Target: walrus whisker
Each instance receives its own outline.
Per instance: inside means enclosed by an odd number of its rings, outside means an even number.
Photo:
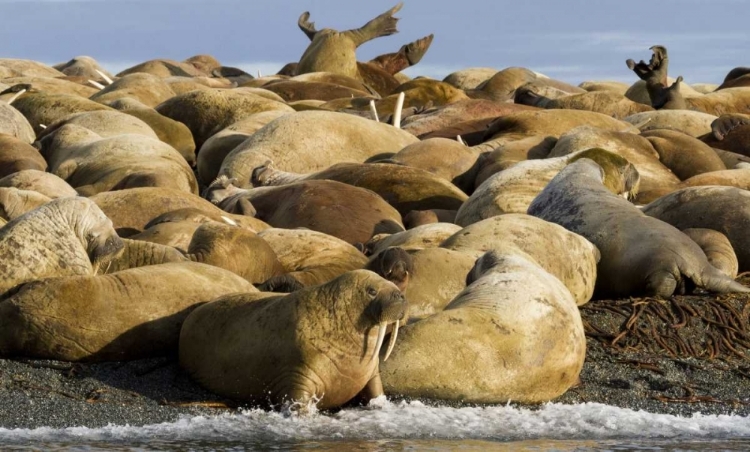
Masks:
[[[113,84],[113,80],[101,71],[97,69],[95,69],[95,73],[96,71],[105,81],[109,85]]]
[[[393,118],[393,127],[400,128],[402,112],[405,97],[405,93],[401,92],[398,96]]]
[[[395,345],[395,344],[398,334],[400,324],[400,320],[397,320],[391,335],[386,353],[383,359],[383,361],[387,361]]]
[[[371,99],[369,103],[370,109],[371,112],[375,121],[378,122],[380,121],[374,101],[374,100]]]
[[[23,89],[18,92],[7,102],[9,105],[13,103],[16,99],[27,91],[27,89]]]
[[[89,84],[101,90],[105,88],[105,86],[95,81],[91,80],[87,80]]]
[[[378,356],[383,344],[386,331],[386,322],[381,322],[378,326],[378,335],[376,344],[371,359],[371,361],[375,359]]]

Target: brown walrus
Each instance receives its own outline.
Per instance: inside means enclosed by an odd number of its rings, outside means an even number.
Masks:
[[[15,294],[0,302],[0,353],[4,356],[18,356],[69,361],[119,361],[174,354],[177,350],[179,332],[183,321],[196,306],[228,293],[256,291],[251,284],[231,272],[207,265],[189,262],[184,262],[129,269],[109,275],[52,278],[26,284]]]
[[[42,206],[16,218],[0,228],[0,295],[22,283],[50,277],[76,275],[90,275],[95,274],[99,266],[116,256],[123,249],[123,244],[114,229],[112,223],[96,205],[87,198],[74,197],[55,199]]]
[[[529,214],[560,225],[590,240],[601,251],[601,258],[598,264],[595,297],[614,297],[619,298],[644,294],[654,296],[669,297],[676,293],[686,293],[692,285],[716,292],[750,292],[750,289],[734,281],[709,264],[705,254],[695,242],[671,225],[646,215],[631,203],[609,191],[602,183],[604,174],[600,166],[588,159],[581,159],[563,169],[534,200],[528,209]]]
[[[367,270],[356,270],[345,274],[323,285],[307,288],[285,296],[259,297],[249,293],[226,296],[197,308],[185,321],[180,335],[179,354],[181,366],[204,387],[220,395],[245,402],[276,406],[289,402],[301,405],[303,409],[312,402],[322,409],[337,407],[347,402],[364,390],[366,398],[373,398],[383,394],[378,368],[378,357],[387,326],[396,322],[388,352],[392,349],[398,330],[398,322],[405,317],[407,305],[405,298],[395,285]]]

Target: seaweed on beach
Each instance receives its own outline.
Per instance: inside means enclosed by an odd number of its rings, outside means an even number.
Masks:
[[[667,300],[652,298],[633,298],[625,300],[608,300],[592,302],[580,308],[584,319],[584,327],[587,335],[618,351],[649,352],[663,354],[673,358],[721,359],[727,361],[748,359],[750,347],[750,331],[747,326],[750,313],[750,304],[745,297],[728,295],[719,297],[692,297],[674,296]]]

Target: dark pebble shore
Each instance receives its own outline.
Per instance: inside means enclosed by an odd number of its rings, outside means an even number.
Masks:
[[[554,402],[571,404],[595,402],[655,413],[689,416],[695,413],[747,415],[750,411],[750,363],[734,354],[726,356],[727,349],[704,344],[709,336],[700,317],[679,319],[685,312],[669,314],[675,317],[655,327],[660,319],[643,308],[650,302],[662,307],[677,304],[696,306],[731,304],[737,313],[746,316],[750,308],[750,297],[741,295],[676,296],[671,300],[635,299],[612,302],[591,302],[580,310],[587,332],[587,358],[580,376],[580,383]],[[109,424],[134,426],[175,421],[181,416],[212,415],[234,410],[231,401],[224,400],[202,389],[182,371],[174,358],[156,358],[129,362],[88,364],[38,360],[0,360],[0,421],[1,428],[74,427],[101,427]],[[659,348],[666,340],[651,341],[620,333],[629,323],[632,331],[683,331],[689,347],[698,357],[681,356],[676,347],[669,347],[677,356]],[[633,306],[637,318],[612,313],[619,310],[627,313],[623,305]],[[747,349],[735,343],[734,349],[739,353],[749,353]],[[618,304],[611,313],[600,306]],[[610,331],[612,336],[603,335],[595,331]],[[676,328],[671,320],[686,324]],[[730,328],[734,338],[742,334]],[[749,325],[745,317],[742,325]]]

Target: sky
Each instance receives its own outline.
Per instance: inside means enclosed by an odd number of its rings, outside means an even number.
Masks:
[[[433,45],[419,64],[407,70],[407,75],[425,75],[441,79],[455,70],[472,67],[504,68],[519,65],[573,84],[588,80],[617,80],[631,83],[638,78],[626,68],[625,59],[650,59],[649,47],[656,44],[667,46],[670,58],[670,76],[682,75],[688,83],[720,83],[731,68],[750,65],[750,32],[748,28],[750,0],[407,0],[397,15],[399,33],[363,44],[358,50],[358,59],[364,62],[380,54],[397,51],[402,45],[434,32]],[[299,60],[309,41],[297,27],[299,14],[308,10],[318,29],[327,27],[341,30],[357,28],[396,4],[398,0],[70,0],[0,0],[0,58],[25,58],[54,65],[80,55],[92,56],[113,74],[141,62],[157,58],[183,60],[195,54],[213,54],[223,65],[239,67],[251,73],[273,74],[286,63]]]

